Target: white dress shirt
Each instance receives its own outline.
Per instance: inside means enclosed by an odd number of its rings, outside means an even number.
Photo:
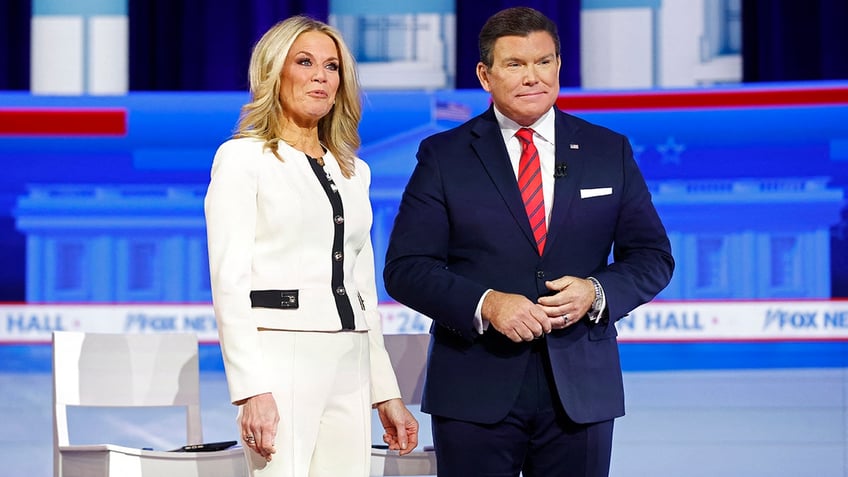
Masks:
[[[535,122],[527,127],[534,131],[533,142],[537,149],[539,155],[544,201],[546,226],[550,224],[550,217],[554,199],[555,145],[555,115],[552,107]],[[519,163],[522,150],[520,141],[515,135],[518,130],[524,127],[502,114],[495,105],[493,109],[503,137],[517,182]],[[482,304],[491,289],[486,291],[480,299],[475,312],[475,326],[481,335],[488,327],[489,321],[482,318]],[[599,285],[600,293],[600,302],[596,309],[593,305],[589,312],[589,316],[592,321],[598,321],[606,304],[605,296]],[[595,283],[594,278],[588,277]]]

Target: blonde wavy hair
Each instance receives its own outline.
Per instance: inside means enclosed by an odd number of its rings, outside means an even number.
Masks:
[[[356,152],[361,144],[358,128],[361,118],[360,88],[354,58],[337,30],[323,22],[299,14],[279,22],[269,29],[254,46],[249,64],[250,101],[241,108],[241,114],[234,137],[250,137],[264,140],[266,148],[270,149],[278,159],[282,160],[278,152],[283,116],[280,98],[281,72],[292,44],[302,33],[314,31],[324,33],[334,41],[340,56],[340,82],[333,107],[328,114],[318,121],[319,140],[335,157],[344,176],[348,178],[353,175]]]

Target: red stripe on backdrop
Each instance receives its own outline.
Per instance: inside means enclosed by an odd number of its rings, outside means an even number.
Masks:
[[[819,87],[817,88],[709,91],[680,91],[672,92],[666,91],[631,93],[594,93],[588,92],[560,95],[557,101],[557,106],[566,111],[639,110],[746,107],[798,106],[848,104],[848,87]]]
[[[126,109],[99,109],[0,109],[0,135],[7,136],[11,135],[22,136],[124,136],[127,132]]]

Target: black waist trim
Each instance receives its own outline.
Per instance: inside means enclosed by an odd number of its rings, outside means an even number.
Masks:
[[[299,290],[254,290],[250,292],[251,304],[252,308],[294,309],[299,308]]]

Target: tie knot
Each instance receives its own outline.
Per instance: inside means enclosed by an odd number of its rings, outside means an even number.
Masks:
[[[532,139],[534,131],[529,128],[521,128],[516,132],[515,136],[525,145],[533,142]]]

